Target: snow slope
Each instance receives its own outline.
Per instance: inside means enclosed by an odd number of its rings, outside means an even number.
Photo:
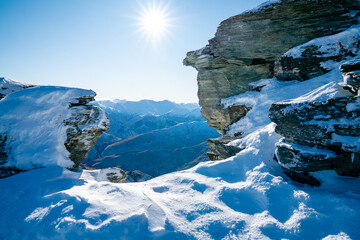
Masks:
[[[99,239],[197,239],[320,239],[334,235],[346,239],[358,239],[360,235],[357,220],[360,216],[360,183],[358,179],[340,177],[330,172],[317,173],[327,178],[322,187],[314,188],[296,184],[285,178],[272,160],[274,145],[279,137],[274,132],[274,125],[271,124],[241,140],[241,144],[245,144],[249,147],[236,156],[225,161],[201,163],[192,169],[162,176],[144,183],[115,184],[88,177],[88,171],[74,172],[58,167],[35,170],[0,180],[2,215],[0,222],[0,239]]]
[[[272,102],[298,98],[302,95],[328,83],[343,81],[340,72],[336,69],[326,75],[303,82],[282,82],[272,79],[260,81],[260,85],[266,85],[261,92],[250,92],[225,100],[225,104],[235,104],[252,103],[253,108],[246,117],[231,127],[232,131],[244,128],[247,136],[230,144],[247,147],[235,156],[223,161],[201,163],[191,169],[164,175],[143,183],[114,184],[92,176],[96,173],[86,170],[74,172],[56,166],[30,171],[0,180],[2,215],[0,219],[0,239],[177,239],[360,239],[360,231],[358,227],[360,216],[360,179],[356,178],[338,176],[332,170],[314,173],[322,183],[322,187],[311,187],[296,183],[287,178],[273,158],[276,144],[281,137],[274,132],[275,125],[267,118],[269,106]]]

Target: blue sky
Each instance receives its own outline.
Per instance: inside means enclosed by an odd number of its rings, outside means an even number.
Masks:
[[[139,31],[138,19],[142,7],[154,1],[112,0],[0,0],[0,76],[41,85],[57,85],[92,89],[98,93],[97,99],[122,99],[133,100],[148,99],[161,100],[166,99],[178,102],[197,102],[197,95],[196,71],[190,67],[183,66],[182,61],[187,51],[199,49],[207,44],[207,40],[213,37],[219,23],[229,17],[260,4],[263,0],[188,0],[156,1],[156,3],[166,7],[167,14],[172,20],[168,36],[153,44],[145,39]]]

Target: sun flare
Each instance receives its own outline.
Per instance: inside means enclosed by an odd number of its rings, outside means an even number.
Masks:
[[[141,10],[139,15],[140,15],[138,19],[139,29],[143,37],[150,41],[154,44],[158,42],[164,38],[169,34],[169,30],[171,27],[171,21],[172,21],[169,17],[168,9],[164,6],[159,3],[154,2],[145,6],[141,6]]]

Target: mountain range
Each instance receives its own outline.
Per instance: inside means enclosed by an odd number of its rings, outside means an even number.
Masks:
[[[119,167],[127,171],[139,170],[154,177],[167,173],[188,168],[193,166],[200,162],[209,160],[206,154],[209,150],[205,140],[220,136],[213,128],[208,127],[205,120],[201,115],[199,106],[196,104],[179,104],[165,100],[157,102],[150,100],[144,100],[136,102],[121,100],[116,100],[112,101],[106,100],[95,103],[107,112],[111,123],[109,131],[105,132],[83,162],[87,166],[96,168]]]

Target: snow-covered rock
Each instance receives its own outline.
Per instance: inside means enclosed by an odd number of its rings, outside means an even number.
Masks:
[[[360,54],[360,25],[355,25],[346,30],[334,35],[332,35],[314,39],[306,43],[291,49],[282,55],[275,63],[274,71],[277,78],[283,80],[298,80],[303,81],[326,73],[339,66],[341,61],[351,58]]]
[[[287,51],[315,39],[339,33],[338,37],[323,39],[322,43],[329,42],[320,49],[314,49],[335,55],[326,60],[321,58],[322,65],[318,67],[325,73],[334,68],[332,60],[337,62],[347,57],[353,57],[357,51],[359,42],[358,38],[359,32],[357,27],[344,33],[340,33],[358,22],[360,7],[360,2],[352,0],[328,0],[324,1],[306,0],[282,0],[280,1],[268,1],[253,10],[229,18],[220,23],[214,38],[209,40],[209,44],[200,50],[188,52],[183,62],[185,65],[192,66],[198,71],[197,79],[199,88],[198,93],[199,103],[202,108],[201,112],[208,121],[209,126],[213,127],[223,134],[228,132],[227,127],[245,116],[249,111],[249,105],[225,107],[220,103],[222,99],[237,95],[254,89],[251,83],[260,80],[274,77],[274,62]],[[306,62],[303,66],[310,69],[315,66]],[[296,66],[290,70],[297,70]]]
[[[107,130],[109,122],[104,111],[97,107],[88,103],[94,99],[95,93],[89,90],[61,87],[47,86],[34,86],[27,84],[20,83],[2,78],[2,82],[7,94],[0,102],[0,134],[1,138],[0,142],[0,164],[2,169],[13,168],[25,170],[53,165],[65,167],[78,167],[79,163],[85,158],[87,153],[95,143],[103,131]]]
[[[340,66],[340,69],[344,78],[344,83],[352,88],[350,89],[354,94],[358,94],[359,93],[360,85],[360,58],[358,58],[351,61],[348,61]]]
[[[34,87],[35,86],[24,82],[23,82],[12,80],[2,77],[0,77],[0,99],[4,98],[7,95],[14,92],[25,89],[26,88]]]
[[[345,63],[340,68],[345,77],[345,82],[340,85],[335,82],[329,83],[298,98],[285,102],[276,103],[271,106],[269,118],[277,124],[275,131],[285,137],[277,144],[276,153],[276,157],[281,166],[292,176],[303,182],[316,185],[321,183],[309,177],[309,173],[321,170],[335,169],[338,174],[346,176],[360,176],[360,111],[359,98],[356,94],[358,89],[358,82],[347,80],[350,78],[354,79],[347,73],[360,70],[360,66],[357,60],[353,60]],[[354,84],[351,87],[345,84],[350,82]],[[300,180],[303,175],[304,179]]]
[[[129,171],[125,172],[122,168],[112,167],[110,168],[98,169],[86,170],[82,172],[82,175],[84,179],[97,181],[100,182],[122,183],[139,182],[143,182],[151,179],[151,176],[142,172],[137,170],[133,171]]]

